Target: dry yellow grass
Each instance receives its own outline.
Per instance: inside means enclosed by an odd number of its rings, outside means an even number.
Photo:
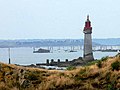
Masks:
[[[120,86],[120,68],[119,66],[119,70],[113,70],[111,66],[111,64],[117,61],[120,62],[120,55],[115,56],[117,57],[111,57],[106,60],[100,62],[101,66],[100,68],[98,65],[98,63],[88,66],[81,67],[77,67],[76,69],[69,71],[68,70],[64,71],[52,70],[47,70],[36,68],[20,67],[22,66],[11,65],[3,63],[0,63],[0,90],[55,90],[74,90],[107,90],[105,89],[112,90],[117,89],[119,90]]]

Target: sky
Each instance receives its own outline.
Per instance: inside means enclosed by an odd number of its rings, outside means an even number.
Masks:
[[[120,38],[120,0],[0,0],[0,39],[80,39],[84,38],[83,30],[87,15],[89,14],[93,30],[92,37],[95,38]]]

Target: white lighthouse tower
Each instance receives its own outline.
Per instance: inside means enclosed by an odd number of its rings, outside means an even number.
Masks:
[[[87,21],[85,22],[85,26],[83,31],[84,33],[84,52],[83,59],[86,61],[90,61],[94,60],[92,49],[92,36],[91,38],[92,30],[91,23],[89,19],[89,14],[87,17]]]

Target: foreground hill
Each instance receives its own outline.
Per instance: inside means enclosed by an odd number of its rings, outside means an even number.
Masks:
[[[120,55],[116,55],[115,57],[107,57],[103,58],[100,60],[92,62],[83,67],[76,67],[78,68],[69,67],[68,70],[64,71],[51,70],[47,70],[34,68],[30,68],[12,65],[4,64],[5,63],[0,63],[0,90],[120,90]]]

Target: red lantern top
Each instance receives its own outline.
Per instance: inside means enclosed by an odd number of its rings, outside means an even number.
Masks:
[[[91,23],[89,19],[89,14],[87,17],[87,21],[85,23],[84,31],[87,30],[92,30]]]

